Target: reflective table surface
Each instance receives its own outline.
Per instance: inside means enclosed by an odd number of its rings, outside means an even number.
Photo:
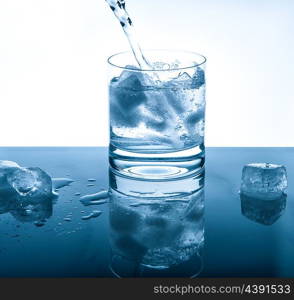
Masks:
[[[177,223],[167,223],[161,218],[146,219],[144,225],[135,222],[137,216],[133,217],[130,212],[117,228],[115,234],[119,234],[125,230],[137,231],[138,239],[142,238],[142,243],[131,239],[125,234],[123,240],[127,253],[135,256],[138,263],[138,253],[149,253],[144,245],[164,245],[165,252],[148,257],[151,265],[155,256],[163,262],[165,258],[174,261],[174,254],[166,255],[172,250],[165,245],[173,239],[180,246],[184,226],[190,226],[185,234],[198,241],[197,250],[184,254],[191,258],[188,265],[183,264],[182,270],[157,268],[156,273],[144,272],[136,266],[120,262],[120,266],[123,270],[120,276],[160,276],[239,277],[294,277],[294,148],[206,148],[205,181],[204,193],[198,194],[195,200],[199,209],[203,203],[205,209],[195,217],[198,223],[185,225],[178,227]],[[113,277],[118,273],[113,267],[114,243],[113,225],[118,223],[111,220],[116,212],[116,207],[109,208],[109,201],[88,204],[79,200],[82,196],[96,193],[109,188],[108,149],[101,147],[78,148],[0,148],[0,160],[10,160],[26,167],[39,167],[53,178],[69,178],[74,180],[71,184],[58,189],[58,196],[48,202],[32,206],[32,212],[28,213],[11,208],[6,197],[0,199],[0,277]],[[282,164],[286,166],[288,175],[288,183],[287,196],[270,202],[241,197],[239,193],[242,167],[250,162],[262,162]],[[164,186],[173,190],[177,183],[173,181]],[[145,214],[155,212],[144,207]],[[132,188],[136,191],[136,181]],[[39,219],[47,220],[41,224]],[[179,256],[184,260],[182,251]],[[98,214],[91,217],[92,212]],[[154,210],[158,213],[158,207]]]

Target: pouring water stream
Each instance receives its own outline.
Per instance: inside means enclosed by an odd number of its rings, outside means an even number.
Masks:
[[[133,53],[138,64],[141,69],[147,70],[151,70],[152,66],[151,65],[143,54],[140,46],[136,37],[134,28],[133,23],[126,10],[125,6],[125,1],[123,0],[106,0],[106,1],[109,5],[111,9],[114,13],[116,17],[119,21],[126,36],[128,40]]]

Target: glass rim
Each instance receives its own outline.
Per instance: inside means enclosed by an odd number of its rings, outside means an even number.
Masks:
[[[174,68],[168,69],[135,69],[130,67],[122,66],[112,63],[111,60],[115,57],[119,56],[119,55],[131,53],[132,55],[132,51],[124,51],[111,55],[107,60],[108,64],[114,67],[125,70],[129,70],[135,72],[166,72],[179,71],[191,69],[198,67],[205,64],[207,60],[207,58],[201,54],[192,51],[172,49],[143,49],[143,51],[150,52],[154,51],[163,52],[174,52],[190,54],[200,57],[203,60],[199,63],[195,63],[189,66],[185,67]]]

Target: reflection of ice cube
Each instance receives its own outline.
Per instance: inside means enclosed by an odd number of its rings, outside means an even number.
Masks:
[[[141,261],[145,254],[147,250],[147,248],[130,235],[120,235],[115,241],[116,246],[119,251],[118,251],[122,256],[126,257],[130,257],[135,261]]]
[[[155,199],[143,201],[139,198],[117,198],[114,192],[111,195],[110,208],[110,220],[113,243],[115,249],[119,254],[134,260],[140,260],[140,263],[155,267],[162,267],[166,268],[175,265],[191,258],[198,250],[203,241],[203,191],[199,192],[188,197],[189,201],[186,199],[164,197],[157,201]]]
[[[241,192],[246,195],[252,197],[266,200],[267,199],[274,199],[282,196],[283,193],[287,187],[287,180],[286,169],[284,166],[265,163],[254,163],[245,165],[243,169],[242,174]]]
[[[242,214],[249,219],[258,223],[265,225],[272,225],[280,218],[284,211],[286,206],[286,200],[287,196],[284,194],[279,198],[272,200],[263,200],[249,197],[241,193],[240,195],[241,203]]]
[[[162,216],[153,214],[149,216],[147,215],[144,220],[140,234],[138,237],[138,240],[141,240],[143,244],[150,248],[158,248],[167,246],[167,247],[171,245],[174,241],[178,239],[184,228],[182,223],[178,221],[170,220],[168,216]]]
[[[141,226],[141,217],[139,213],[134,210],[129,208],[128,206],[116,205],[115,206],[111,205],[110,208],[111,208],[110,215],[111,213],[110,223],[111,227],[115,230],[123,234],[129,233],[131,234],[137,231]],[[128,220],[127,222],[125,221]]]
[[[30,201],[31,199],[28,200],[21,203],[16,203],[15,207],[12,209],[10,211],[14,218],[21,222],[32,222],[36,221],[35,225],[39,227],[40,226],[45,224],[45,220],[51,217],[52,216],[53,204],[51,199],[47,198],[46,199],[42,198],[43,200],[39,202],[35,202]]]

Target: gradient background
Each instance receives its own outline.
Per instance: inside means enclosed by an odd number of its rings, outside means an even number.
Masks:
[[[136,27],[143,48],[172,48],[196,51],[207,56],[207,117],[206,146],[294,146],[293,120],[294,102],[294,0],[127,0],[127,7]],[[108,143],[107,74],[106,58],[116,52],[128,49],[128,45],[120,27],[104,0],[0,0],[0,146],[104,146]]]

